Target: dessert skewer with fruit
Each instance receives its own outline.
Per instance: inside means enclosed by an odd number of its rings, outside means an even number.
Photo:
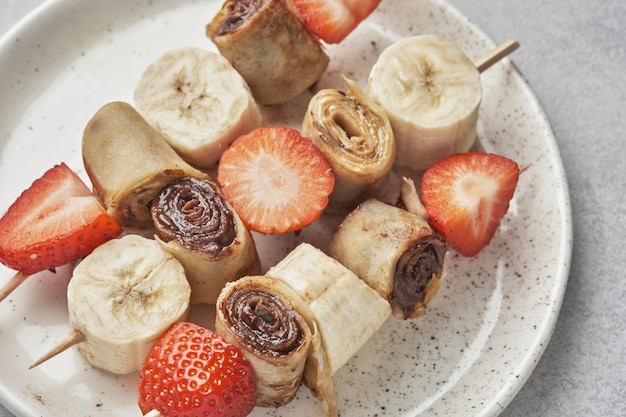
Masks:
[[[122,233],[122,227],[105,210],[98,199],[76,173],[63,162],[48,170],[17,198],[0,220],[0,262],[10,268],[18,271],[0,291],[0,302],[4,299],[30,276],[39,272],[62,266],[75,261],[87,255],[98,246]]]

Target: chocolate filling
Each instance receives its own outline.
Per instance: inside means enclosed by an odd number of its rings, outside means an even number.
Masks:
[[[216,254],[233,243],[236,236],[236,228],[234,216],[223,198],[212,183],[191,177],[186,177],[175,180],[166,186],[152,203],[151,210],[152,217],[158,236],[165,241],[177,240],[184,246],[190,249]]]
[[[226,5],[228,13],[226,18],[224,19],[217,32],[217,35],[221,36],[236,30],[241,26],[252,16],[258,11],[264,0],[236,0],[234,1],[229,1],[227,5]]]
[[[263,355],[278,356],[286,355],[298,349],[304,341],[304,334],[299,325],[296,314],[286,303],[280,295],[271,292],[268,288],[257,285],[253,285],[235,289],[223,304],[224,315],[227,319],[232,330],[247,344]]]
[[[392,294],[393,302],[404,310],[407,310],[416,304],[424,301],[428,285],[435,276],[441,278],[443,267],[443,263],[445,252],[445,245],[442,240],[434,236],[431,236],[412,245],[399,259],[396,266],[393,296]]]

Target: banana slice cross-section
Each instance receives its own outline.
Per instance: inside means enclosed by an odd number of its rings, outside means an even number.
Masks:
[[[382,52],[369,75],[368,94],[385,109],[390,120],[397,143],[396,165],[416,171],[424,170],[441,158],[451,153],[468,151],[476,140],[479,109],[482,98],[482,86],[479,72],[474,63],[456,46],[433,35],[421,35],[403,39],[391,45]]]
[[[136,107],[139,112],[189,164],[202,168],[209,168],[216,164],[222,152],[238,137],[261,125],[262,120],[261,115],[247,84],[241,76],[224,57],[216,53],[198,48],[186,47],[168,51],[149,66],[142,75],[136,87],[134,98]]]
[[[181,264],[155,241],[136,235],[127,235],[121,238],[112,240],[100,246],[78,264],[68,286],[68,298],[69,320],[78,350],[90,363],[99,368],[117,374],[126,374],[140,370],[153,343],[171,324],[187,317],[191,290]],[[64,350],[55,347],[32,366],[37,365]],[[71,346],[64,341],[61,345],[65,348]]]

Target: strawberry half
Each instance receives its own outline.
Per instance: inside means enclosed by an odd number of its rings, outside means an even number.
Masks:
[[[123,231],[118,223],[108,215],[97,199],[81,179],[66,165],[66,164],[62,163],[47,171],[19,196],[0,220],[0,262],[27,275],[66,264],[90,253],[93,249],[106,241],[119,235]]]
[[[382,0],[292,0],[293,3],[303,23],[308,31],[324,41],[331,44],[340,42],[346,37],[366,18],[377,8]]]
[[[329,163],[323,154],[309,139],[302,137],[297,130],[280,126],[266,126],[257,129],[239,138],[223,153],[218,166],[218,181],[222,189],[223,194],[249,229],[266,234],[277,234],[301,229],[318,219],[328,204],[328,198],[334,187],[335,179]]]
[[[138,405],[144,415],[153,410],[158,410],[165,417],[202,416],[241,417],[248,415],[256,404],[256,387],[254,370],[239,349],[212,331],[189,322],[178,322],[173,325],[158,339],[146,359],[140,374],[138,389],[139,396]]]
[[[517,163],[503,156],[481,152],[456,153],[440,160],[425,171],[421,183],[421,198],[428,215],[430,223],[453,248],[461,254],[469,257],[477,255],[491,240],[503,217],[507,211],[518,181],[520,169]]]

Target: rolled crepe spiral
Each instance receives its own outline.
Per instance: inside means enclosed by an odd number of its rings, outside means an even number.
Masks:
[[[444,242],[431,228],[426,220],[418,215],[375,199],[369,199],[361,204],[346,217],[331,237],[330,254],[358,276],[380,295],[390,303],[393,315],[398,318],[405,319],[418,317],[426,313],[426,306],[436,293],[445,275],[447,247]]]
[[[324,89],[315,94],[309,103],[302,125],[302,134],[310,139],[324,154],[332,166],[336,181],[334,190],[330,197],[330,204],[351,209],[365,199],[376,195],[386,184],[395,159],[396,147],[391,125],[384,111],[376,104],[352,81],[344,77],[349,90],[347,93],[336,89]]]
[[[206,34],[213,42],[219,51],[245,79],[257,103],[267,105],[284,103],[303,92],[319,79],[329,63],[329,59],[319,41],[307,31],[299,19],[289,8],[288,3],[281,0],[226,0],[222,7],[206,27]]]
[[[257,389],[257,405],[264,407],[277,407],[290,403],[301,383],[306,361],[310,353],[312,338],[318,337],[307,307],[287,285],[278,280],[264,276],[248,276],[227,284],[220,294],[217,303],[216,332],[241,349],[255,369]]]
[[[217,186],[208,180],[202,180],[192,177],[185,177],[171,181],[152,202],[151,212],[157,234],[156,239],[183,264],[192,289],[192,302],[214,304],[220,292],[226,283],[246,275],[260,273],[260,261],[253,238],[235,212],[219,192]]]
[[[225,200],[219,195],[215,187],[207,181],[203,181],[190,177],[186,177],[172,182],[164,188],[152,205],[154,212],[155,225],[161,238],[167,240],[179,239],[184,246],[190,248],[200,247],[209,252],[218,252],[232,243],[236,237],[235,221],[232,210],[227,207]]]

